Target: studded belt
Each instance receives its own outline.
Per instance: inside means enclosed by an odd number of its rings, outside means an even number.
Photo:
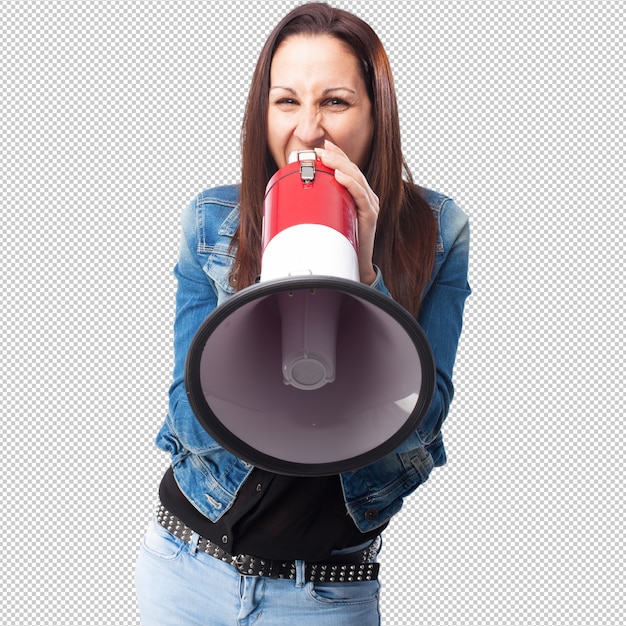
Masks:
[[[305,580],[313,582],[350,582],[376,580],[378,576],[379,564],[374,561],[380,547],[379,537],[366,549],[339,556],[338,561],[305,563]],[[233,566],[241,575],[291,579],[296,579],[296,561],[270,560],[242,554],[234,555],[227,552],[217,544],[200,536],[197,545],[198,550]],[[156,520],[160,525],[185,542],[190,543],[194,531],[178,518],[165,509],[164,505],[159,505],[156,512]]]

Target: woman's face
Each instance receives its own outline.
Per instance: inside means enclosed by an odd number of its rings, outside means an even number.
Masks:
[[[270,152],[279,168],[287,164],[289,155],[292,151],[322,147],[326,138],[343,150],[352,162],[364,169],[369,159],[373,130],[372,106],[358,60],[341,41],[329,35],[313,36],[295,35],[286,39],[275,52],[271,65],[268,122],[268,140]]]

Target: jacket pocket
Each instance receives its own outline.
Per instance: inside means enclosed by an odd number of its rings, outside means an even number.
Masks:
[[[208,256],[204,269],[205,273],[211,278],[216,288],[218,299],[218,305],[220,304],[235,293],[235,289],[230,280],[234,259],[229,250],[229,245],[218,243],[213,246],[212,251]]]

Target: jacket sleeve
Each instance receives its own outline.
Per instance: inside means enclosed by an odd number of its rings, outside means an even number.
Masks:
[[[198,454],[204,453],[216,447],[216,443],[201,426],[193,414],[187,395],[184,378],[186,357],[190,346],[196,332],[202,323],[216,307],[218,300],[216,286],[204,269],[205,255],[198,253],[197,208],[197,198],[182,213],[182,232],[180,243],[178,260],[174,268],[174,274],[177,280],[176,301],[176,310],[174,326],[174,361],[173,380],[169,390],[169,410],[167,418],[167,425],[185,445],[185,447]],[[168,442],[157,439],[157,444],[175,454]]]
[[[432,401],[428,411],[418,429],[418,435],[422,443],[427,445],[433,442],[438,436],[449,409],[454,393],[452,378],[458,345],[461,333],[465,300],[471,292],[468,280],[469,238],[469,221],[466,214],[457,207],[449,198],[440,211],[440,233],[443,240],[443,251],[438,254],[436,271],[424,296],[418,320],[428,339],[433,353],[436,369],[436,384]]]

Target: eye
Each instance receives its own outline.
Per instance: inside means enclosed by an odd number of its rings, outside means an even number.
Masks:
[[[335,97],[327,99],[324,103],[324,105],[334,110],[342,111],[347,109],[351,104],[345,100]]]
[[[281,108],[290,108],[294,107],[298,105],[298,101],[293,98],[285,97],[279,99],[275,101],[275,105],[280,107]]]

